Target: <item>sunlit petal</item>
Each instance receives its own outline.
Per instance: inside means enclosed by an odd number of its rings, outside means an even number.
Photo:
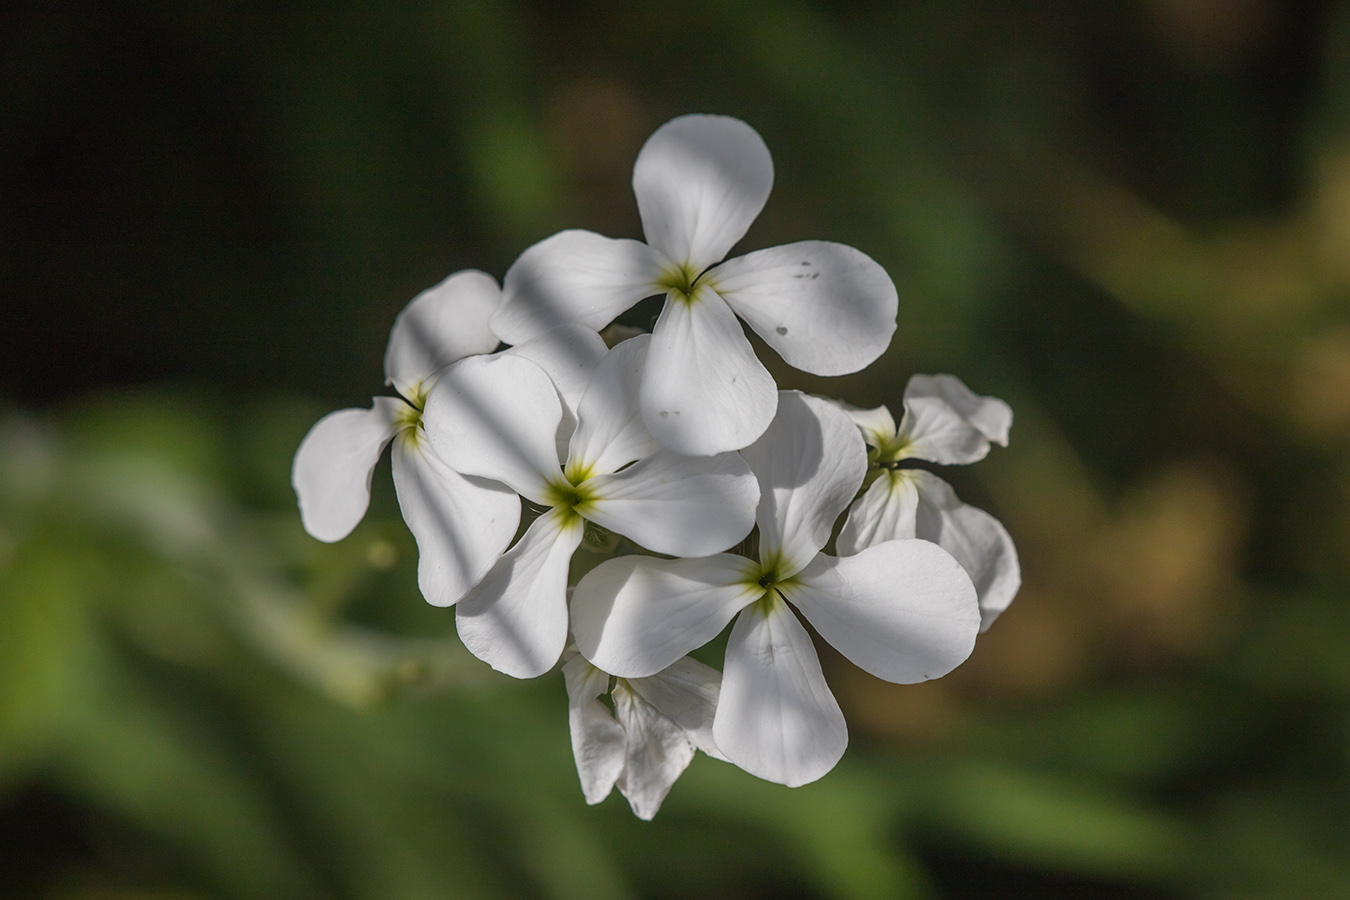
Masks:
[[[569,473],[574,467],[584,472],[586,478],[592,473],[608,474],[658,449],[660,445],[642,420],[639,396],[650,336],[643,334],[622,342],[613,348],[598,366],[578,409],[579,425],[572,438],[568,454]]]
[[[487,325],[500,300],[500,290],[492,277],[478,270],[465,270],[451,275],[435,286],[419,294],[399,313],[392,328],[384,362],[387,383],[394,386],[403,396],[411,399],[426,389],[424,383],[434,373],[453,362],[470,355],[490,353],[500,342]]]
[[[872,409],[863,409],[841,401],[831,401],[838,407],[843,410],[861,431],[867,444],[874,447],[879,447],[894,441],[897,430],[895,420],[887,407],[883,405]]]
[[[931,375],[918,374],[911,377],[905,391],[905,401],[922,397],[935,397],[941,399],[957,413],[990,440],[1002,446],[1007,446],[1013,415],[1010,407],[1003,401],[993,397],[977,395],[955,376],[945,374]]]
[[[319,540],[333,542],[346,537],[363,518],[369,504],[372,471],[384,447],[398,431],[401,412],[411,409],[397,398],[376,397],[370,410],[344,409],[325,415],[308,432],[297,451],[293,462],[292,483],[297,495],[302,522],[306,531]]]
[[[867,547],[890,540],[914,538],[919,494],[908,471],[883,470],[863,494],[850,507],[845,524],[836,540],[836,548],[840,556],[850,556]]]
[[[919,376],[912,377],[905,393],[905,412],[899,427],[896,443],[905,449],[898,456],[922,459],[943,464],[972,463],[986,457],[992,440],[1006,446],[1012,419],[1011,409],[1000,399],[976,396],[958,379],[951,375]]]

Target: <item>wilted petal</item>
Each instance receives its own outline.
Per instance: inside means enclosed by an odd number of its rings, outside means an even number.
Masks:
[[[695,275],[719,260],[741,239],[763,207],[771,191],[774,177],[771,156],[762,138],[749,125],[737,119],[712,115],[685,115],[664,124],[646,141],[635,162],[633,185],[647,241]]]
[[[662,715],[628,684],[621,680],[614,689],[615,715],[624,730],[627,742],[625,764],[617,782],[618,788],[629,801],[634,814],[644,820],[652,820],[673,785],[693,758],[694,747],[683,729],[672,720]]]
[[[782,587],[783,593],[802,613],[823,638],[861,668],[878,677],[896,683],[916,683],[945,675],[970,656],[979,627],[979,610],[971,579],[951,555],[932,542],[920,540],[894,540],[870,547],[851,557],[835,558],[822,555],[798,575],[797,582]]]
[[[714,758],[725,760],[715,744],[712,731],[721,682],[721,672],[688,657],[683,657],[667,668],[652,676],[627,680],[631,688],[663,715],[671,719],[683,729],[694,746]]]
[[[760,531],[760,555],[763,562],[777,565],[776,576],[782,580],[808,564],[825,544],[840,513],[847,507],[861,484],[867,465],[865,448],[858,429],[844,413],[828,401],[793,391],[779,393],[778,412],[767,432],[741,453],[759,480],[761,496],[756,518]]]
[[[603,800],[610,792],[623,770],[627,749],[627,743],[623,728],[614,718],[607,706],[598,699],[609,691],[610,676],[571,651],[564,652],[563,673],[569,698],[569,724],[574,757],[586,803],[593,805]]]
[[[580,652],[602,669],[624,678],[651,676],[672,665],[684,655],[716,637],[736,613],[765,592],[756,582],[758,566],[743,557],[723,554],[702,559],[665,560],[635,556],[607,560],[583,576],[572,597],[572,629]]]
[[[1003,446],[1007,446],[1013,415],[1010,407],[1003,401],[993,397],[976,395],[958,378],[948,374],[928,375],[919,374],[911,377],[904,395],[907,402],[910,398],[933,397],[941,399],[957,413],[990,440]]]
[[[819,375],[839,375],[859,371],[877,359],[889,345],[896,326],[898,302],[896,289],[885,269],[862,252],[846,245],[820,241],[806,241],[753,252],[718,265],[706,277],[737,314],[793,367]]]
[[[614,239],[584,230],[565,230],[527,248],[506,272],[501,304],[491,321],[492,330],[506,343],[520,343],[564,323],[579,323],[598,331],[639,300],[663,291],[657,284],[663,272],[673,267],[669,259],[644,243],[627,239]]]
[[[847,728],[842,712],[827,685],[809,635],[777,595],[772,593],[740,615],[733,627],[727,648],[722,687],[714,724],[715,743],[730,761],[755,776],[794,787],[814,781],[828,772],[841,757],[847,745]]]
[[[673,291],[668,298],[653,331],[641,392],[642,415],[650,431],[665,447],[689,455],[707,455],[741,449],[755,440],[772,421],[776,405],[776,384],[758,359],[733,312],[714,291],[703,286],[690,301]]]
[[[494,482],[463,476],[444,464],[416,430],[408,429],[395,442],[392,455],[394,481],[401,512],[418,545],[418,584],[425,599],[436,607],[454,604],[485,575],[515,535],[520,515],[520,500],[514,491]]]
[[[553,382],[539,365],[512,355],[469,358],[449,368],[438,378],[425,407],[423,425],[435,451],[449,466],[463,473],[501,481],[535,502],[544,502],[546,485],[561,476],[556,437],[563,409]]]
[[[643,334],[618,344],[607,354],[597,368],[578,409],[579,424],[572,437],[567,459],[569,474],[574,466],[584,471],[583,479],[593,473],[607,474],[658,449],[660,445],[642,421],[639,394],[650,336]]]
[[[745,538],[754,526],[759,490],[750,468],[737,453],[725,453],[710,457],[687,457],[662,449],[616,474],[598,476],[583,483],[596,498],[581,510],[588,520],[628,537],[654,552],[696,558],[726,550]]]
[[[468,650],[494,668],[516,678],[530,678],[544,673],[556,663],[566,642],[568,621],[566,589],[570,561],[584,534],[584,523],[569,513],[551,510],[532,523],[515,546],[499,559],[480,584],[468,593],[456,607],[457,629]]]
[[[918,491],[908,471],[883,470],[865,492],[851,505],[845,524],[836,540],[836,547],[840,556],[851,556],[865,548],[890,540],[915,538]]]
[[[955,557],[972,579],[978,595],[981,615],[981,631],[986,630],[1014,598],[1021,585],[1020,566],[1013,540],[1000,522],[987,512],[961,502],[947,483],[933,474],[918,469],[907,473],[917,486],[918,505],[916,534],[919,538],[936,542]]]
[[[384,361],[387,383],[392,385],[404,396],[411,399],[424,390],[423,382],[440,369],[468,355],[491,353],[500,341],[487,325],[498,305],[501,291],[492,277],[478,270],[466,270],[451,275],[435,286],[417,295],[399,314],[392,329]]]
[[[293,461],[292,483],[297,495],[302,522],[306,531],[319,540],[333,542],[346,537],[362,519],[369,505],[372,471],[384,447],[401,428],[400,415],[411,408],[397,398],[375,398],[370,410],[349,409],[336,411],[321,418],[310,430],[300,444]]]

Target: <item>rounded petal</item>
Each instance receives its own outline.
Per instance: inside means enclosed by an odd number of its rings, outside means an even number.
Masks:
[[[725,453],[710,457],[689,457],[661,450],[616,474],[598,476],[583,483],[596,498],[580,510],[586,518],[655,552],[687,557],[701,557],[726,550],[744,539],[753,527],[760,492],[751,470],[737,453]]]
[[[624,681],[619,681],[613,692],[616,718],[622,725],[627,740],[625,766],[617,782],[618,788],[628,800],[633,811],[640,819],[650,821],[659,810],[661,804],[675,782],[692,760],[695,748],[684,730],[675,722],[664,716]]]
[[[409,400],[424,391],[422,383],[440,369],[466,356],[493,352],[500,341],[487,325],[498,305],[501,293],[494,278],[480,271],[466,270],[451,275],[435,286],[419,294],[400,312],[392,328],[384,362],[386,380]]]
[[[714,735],[717,745],[730,761],[753,775],[795,788],[823,777],[838,762],[847,746],[847,728],[843,714],[828,687],[809,635],[777,595],[771,594],[747,610],[735,621],[728,644],[720,697],[714,723]]]
[[[888,408],[884,405],[871,409],[862,409],[841,401],[832,401],[834,405],[843,410],[860,430],[863,434],[865,442],[871,446],[878,447],[886,446],[894,441],[897,429],[894,419]]]
[[[883,470],[881,474],[851,506],[845,524],[836,540],[836,547],[840,556],[851,556],[868,547],[890,540],[915,538],[918,491],[908,471]]]
[[[384,447],[401,427],[399,415],[410,407],[398,398],[376,397],[370,410],[349,409],[336,411],[321,418],[310,430],[300,444],[293,461],[292,483],[296,492],[303,526],[310,535],[322,541],[333,542],[346,537],[362,519],[368,507],[373,469]]]
[[[563,413],[557,434],[557,451],[559,459],[566,459],[570,440],[577,423],[577,407],[600,361],[609,351],[597,331],[576,323],[557,327],[541,335],[502,351],[502,355],[523,357],[540,366],[552,380],[562,401]]]
[[[437,380],[427,400],[423,418],[424,429],[439,457],[457,471],[503,482],[533,501],[543,502],[546,485],[560,476],[556,438],[563,409],[553,382],[541,367],[517,355],[467,358],[446,370]]]
[[[597,698],[609,692],[610,676],[592,665],[581,656],[565,654],[562,668],[569,699],[569,727],[575,762],[584,796],[588,804],[594,805],[607,797],[623,770],[627,749],[627,742],[623,728],[614,718],[607,706]]]
[[[713,115],[685,115],[664,124],[645,143],[634,166],[633,185],[647,242],[695,275],[719,260],[742,238],[767,201],[774,179],[772,159],[765,143],[754,129],[738,119]]]
[[[778,413],[766,433],[741,453],[759,481],[761,496],[756,518],[760,531],[760,555],[763,562],[775,566],[778,579],[786,578],[805,567],[827,542],[836,520],[854,497],[867,470],[866,452],[858,429],[844,413],[828,401],[793,391],[784,391],[779,394]]]
[[[895,286],[882,266],[857,249],[832,242],[806,241],[754,252],[720,264],[705,276],[733,310],[791,366],[818,375],[839,375],[859,371],[877,359],[888,347],[896,327],[898,300]]]
[[[721,683],[721,673],[714,669],[689,657],[683,657],[670,666],[652,676],[628,680],[632,689],[664,716],[672,720],[683,729],[694,746],[714,758],[726,760],[716,748],[712,733],[713,724]]]
[[[639,398],[642,373],[646,360],[650,336],[643,334],[622,342],[614,347],[598,366],[578,409],[578,426],[572,437],[567,457],[569,471],[575,467],[587,473],[608,474],[658,449],[660,445],[642,420]]]
[[[532,523],[518,543],[503,555],[483,579],[456,607],[456,626],[462,641],[473,654],[501,672],[519,678],[531,678],[547,672],[558,660],[567,640],[568,617],[566,593],[570,560],[582,538],[585,526],[578,518],[551,510]]]
[[[743,448],[758,438],[773,419],[777,400],[775,382],[755,355],[735,316],[720,297],[708,288],[699,288],[691,302],[671,292],[654,328],[641,388],[642,416],[653,435],[667,448],[688,455],[709,455]]]
[[[518,527],[521,504],[515,492],[494,482],[464,477],[443,463],[421,436],[409,428],[395,442],[392,456],[394,481],[402,514],[419,547],[418,580],[420,590],[430,604],[441,607],[452,605],[481,580],[509,544]]]
[[[1011,408],[1003,401],[993,397],[976,395],[957,377],[945,374],[929,375],[918,374],[911,377],[905,391],[905,400],[923,397],[933,397],[943,400],[953,411],[990,440],[1003,446],[1007,446],[1013,416]]]
[[[627,239],[614,239],[584,230],[565,230],[527,248],[506,272],[501,304],[491,321],[492,330],[508,344],[525,341],[562,324],[579,323],[598,331],[642,298],[662,292],[656,283],[672,265],[660,252],[640,242]]]
[[[894,540],[868,548],[853,557],[835,558],[821,555],[791,583],[782,587],[784,596],[800,610],[820,635],[852,662],[877,677],[896,683],[916,683],[945,675],[970,656],[979,628],[979,608],[970,578],[951,555],[933,543],[921,540]]]
[[[627,556],[605,561],[584,576],[574,590],[572,601],[572,628],[579,651],[599,667],[620,677],[633,678],[651,676],[670,666],[692,650],[716,637],[737,612],[765,593],[755,581],[758,569],[753,562],[740,556],[720,555],[701,559],[664,560],[637,556]]]
[[[947,483],[931,473],[915,470],[908,473],[916,485],[918,502],[916,536],[937,543],[955,557],[973,581],[978,595],[981,617],[981,631],[985,631],[1012,601],[1021,585],[1020,563],[1012,539],[1000,522],[990,514],[960,501]]]

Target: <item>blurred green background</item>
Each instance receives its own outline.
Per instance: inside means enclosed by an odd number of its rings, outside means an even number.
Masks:
[[[1350,3],[1243,0],[778,3],[418,2],[297,4],[12,0],[0,10],[0,897],[149,898],[653,898],[1350,898]],[[779,384],[897,408],[909,373],[948,371],[1016,409],[1012,446],[950,476],[962,497],[999,515],[1022,553],[1024,591],[957,673],[926,686],[890,686],[826,657],[853,739],[843,763],[820,783],[789,791],[700,756],[650,825],[633,819],[621,797],[585,807],[572,766],[561,678],[520,683],[492,673],[457,647],[452,617],[419,599],[411,539],[399,521],[386,465],[377,471],[371,516],[342,544],[324,546],[303,534],[288,483],[290,456],[309,425],[327,410],[370,402],[392,316],[417,292],[464,266],[500,275],[523,247],[566,226],[639,236],[629,178],[636,149],[657,124],[684,112],[731,113],[758,128],[775,156],[777,188],[744,247],[820,237],[856,245],[886,266],[901,289],[900,327],[888,356],[859,377],[811,379],[777,365]]]

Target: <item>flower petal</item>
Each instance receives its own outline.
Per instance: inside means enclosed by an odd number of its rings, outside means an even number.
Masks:
[[[898,300],[895,286],[882,266],[857,249],[832,242],[806,241],[753,252],[718,265],[705,276],[733,310],[793,367],[819,375],[839,375],[859,371],[877,359],[888,347],[896,327]]]
[[[520,517],[520,500],[515,492],[494,482],[461,476],[438,458],[423,435],[407,428],[395,442],[392,455],[394,482],[402,514],[418,545],[418,584],[425,599],[434,606],[451,606],[482,579],[515,535]]]
[[[641,389],[642,416],[654,436],[667,448],[689,455],[707,455],[739,449],[756,440],[772,420],[776,406],[776,384],[757,358],[735,315],[714,290],[699,287],[691,300],[671,291],[654,328]]]
[[[553,383],[542,368],[519,356],[501,355],[466,359],[447,369],[437,380],[427,401],[423,418],[424,428],[437,455],[457,471],[503,482],[533,501],[544,502],[546,484],[562,475],[557,454],[557,434],[563,408]]]
[[[602,669],[624,678],[649,677],[672,665],[684,655],[716,637],[736,613],[765,592],[755,581],[759,567],[743,557],[724,554],[701,559],[664,560],[630,555],[606,561],[587,573],[575,588],[572,600],[572,629],[580,652]]]
[[[516,678],[531,678],[548,671],[558,660],[566,642],[568,621],[566,590],[570,559],[583,538],[584,526],[579,518],[553,509],[532,523],[520,540],[499,559],[484,579],[461,600],[456,608],[456,627],[468,650],[494,668]]]
[[[943,374],[933,375],[918,374],[911,377],[904,395],[906,400],[921,397],[934,397],[942,399],[959,415],[990,440],[1003,446],[1007,446],[1013,415],[1010,407],[1003,401],[993,397],[976,395],[956,376]]]
[[[641,299],[663,292],[656,282],[673,266],[662,253],[640,242],[628,239],[613,239],[585,230],[566,230],[528,247],[506,272],[501,304],[491,321],[492,330],[506,343],[520,343],[562,324],[577,322],[597,331]]]
[[[767,201],[774,181],[772,158],[762,138],[748,124],[730,117],[710,115],[685,115],[664,124],[645,143],[634,166],[633,186],[647,241],[695,275],[719,260],[742,238]]]
[[[933,543],[921,540],[893,540],[868,548],[851,557],[837,558],[821,555],[790,584],[782,586],[784,596],[799,609],[822,637],[858,666],[880,678],[897,683],[914,683],[943,676],[965,660],[973,649],[979,626],[979,608],[970,578],[951,555]]]
[[[623,770],[627,749],[627,740],[622,726],[615,720],[608,707],[597,698],[609,692],[610,676],[592,665],[574,651],[565,651],[562,669],[569,698],[569,725],[574,756],[580,782],[587,804],[594,805],[607,797]]]
[[[701,557],[726,550],[744,539],[754,526],[759,490],[750,468],[737,453],[725,453],[710,457],[687,457],[662,449],[616,474],[597,476],[583,483],[596,498],[579,510],[588,520],[626,536],[654,552],[687,557]]]
[[[883,405],[872,409],[863,409],[841,401],[832,401],[834,405],[843,410],[862,432],[866,443],[874,447],[881,447],[893,442],[897,431],[895,420],[887,407]]]
[[[762,562],[775,566],[777,578],[787,578],[807,565],[827,542],[837,518],[854,497],[867,470],[866,453],[860,433],[847,416],[828,401],[793,391],[779,393],[778,413],[767,431],[741,454],[759,480],[761,496],[756,518],[760,531],[760,554]]]
[[[977,462],[988,454],[991,439],[1006,446],[1012,415],[1011,410],[1003,401],[990,397],[979,397],[953,376],[913,376],[905,393],[905,413],[899,426],[896,445],[901,448],[895,458],[916,458],[944,464],[963,464]]]
[[[839,556],[851,556],[865,548],[890,540],[915,538],[918,491],[908,471],[882,470],[881,474],[851,506],[845,523],[835,543]]]
[[[945,481],[927,471],[913,470],[907,473],[916,485],[918,502],[916,536],[937,543],[955,557],[973,580],[978,596],[981,615],[981,631],[985,631],[1013,600],[1021,584],[1020,564],[1012,539],[1000,522],[987,512],[961,502]]]
[[[675,782],[692,760],[695,749],[684,730],[672,720],[662,715],[627,683],[621,679],[614,688],[615,716],[623,728],[627,740],[625,766],[617,781],[618,788],[629,801],[634,814],[644,820],[651,820]]]
[[[488,321],[497,308],[501,293],[494,278],[480,271],[466,270],[451,275],[435,286],[419,294],[399,313],[392,328],[384,362],[386,381],[410,401],[425,390],[424,382],[437,371],[466,356],[492,352],[500,342],[488,326]]]
[[[542,367],[553,382],[562,400],[563,414],[557,433],[557,451],[559,459],[566,459],[570,440],[577,424],[577,407],[600,361],[608,353],[608,349],[598,333],[583,325],[573,323],[560,326],[529,340],[502,351],[501,355],[522,357]]]
[[[783,601],[773,593],[747,610],[735,621],[728,644],[720,697],[714,723],[714,734],[717,745],[730,761],[753,775],[795,788],[824,776],[837,763],[847,746],[847,727],[842,713],[826,682],[810,637]]]
[[[721,681],[720,672],[689,657],[683,657],[667,668],[652,676],[627,680],[632,689],[664,716],[672,720],[683,729],[694,746],[709,755],[725,761],[725,757],[717,750],[712,732]]]
[[[322,541],[335,542],[347,536],[362,519],[369,505],[371,477],[382,450],[402,426],[399,421],[400,413],[411,408],[398,398],[378,397],[370,410],[348,409],[336,411],[321,418],[310,430],[300,444],[293,461],[292,483],[296,492],[303,526],[310,535]]]
[[[578,409],[579,424],[572,437],[567,457],[569,474],[575,468],[585,473],[582,478],[589,477],[590,473],[609,474],[661,447],[642,420],[639,399],[640,387],[650,336],[643,334],[622,342],[614,347],[598,366]]]

